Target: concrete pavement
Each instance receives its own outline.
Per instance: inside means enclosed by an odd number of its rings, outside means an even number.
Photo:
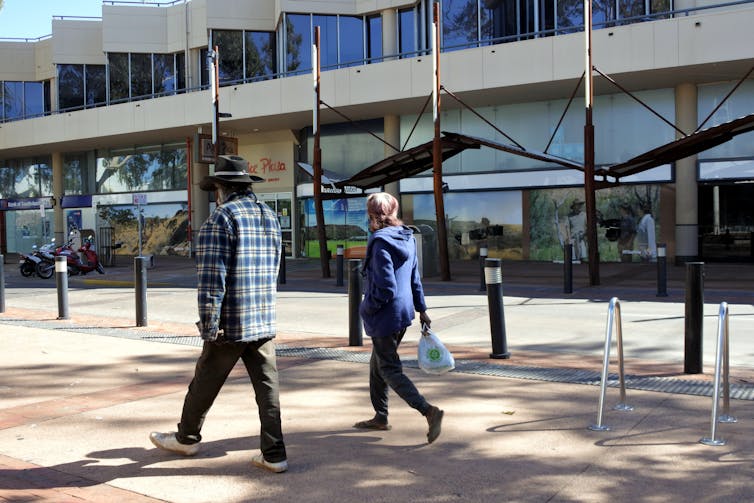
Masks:
[[[251,467],[248,460],[258,447],[258,423],[252,389],[237,367],[206,420],[202,452],[195,458],[181,458],[153,449],[147,437],[149,431],[174,429],[199,348],[194,330],[195,300],[189,260],[169,266],[159,260],[149,274],[148,327],[134,327],[134,293],[128,286],[84,283],[104,279],[127,282],[129,273],[70,279],[70,320],[56,320],[56,292],[49,284],[8,282],[5,313],[0,316],[4,352],[0,388],[0,501],[394,501],[750,501],[754,490],[751,473],[754,462],[754,346],[749,346],[754,323],[754,308],[746,282],[752,266],[738,270],[739,281],[723,282],[705,292],[704,375],[683,375],[683,292],[674,278],[669,298],[657,299],[648,268],[605,274],[612,281],[623,273],[625,279],[599,287],[577,287],[575,295],[563,296],[556,268],[534,268],[507,275],[521,280],[504,285],[509,360],[491,360],[487,300],[472,269],[449,284],[425,279],[433,326],[457,356],[458,370],[441,377],[425,375],[414,367],[418,330],[411,330],[401,351],[409,373],[429,400],[446,410],[442,436],[435,444],[425,445],[425,420],[392,395],[390,432],[365,432],[351,429],[353,422],[370,416],[367,364],[369,345],[348,346],[346,289],[334,286],[334,279],[320,279],[310,264],[289,264],[288,279],[279,296],[281,392],[284,428],[291,467],[289,473],[275,476]],[[621,297],[631,412],[612,411],[619,394],[609,387],[604,421],[612,430],[594,433],[586,427],[596,421],[599,391],[595,377],[601,367],[607,299]],[[731,301],[731,375],[735,396],[730,409],[739,422],[717,427],[725,446],[708,448],[697,441],[710,433],[710,387],[718,295]]]

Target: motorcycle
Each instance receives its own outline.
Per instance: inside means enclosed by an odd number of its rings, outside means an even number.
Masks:
[[[52,257],[55,239],[53,237],[51,242],[40,247],[38,249],[36,245],[32,245],[32,253],[27,255],[23,254],[20,254],[19,266],[21,275],[25,277],[30,277],[36,273],[36,266],[48,257]]]
[[[101,274],[105,274],[104,268],[99,261],[97,253],[92,247],[92,236],[88,237],[77,251],[72,248],[72,239],[65,244],[55,249],[54,255],[49,259],[42,260],[35,268],[36,273],[44,279],[49,279],[54,275],[55,269],[55,256],[62,256],[66,257],[68,275],[83,275],[95,270]],[[85,261],[82,259],[79,253],[83,253]]]

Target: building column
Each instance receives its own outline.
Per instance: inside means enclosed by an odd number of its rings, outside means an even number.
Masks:
[[[382,11],[382,22],[383,26],[382,35],[382,50],[383,55],[393,55],[398,52],[397,43],[397,13],[395,9],[387,9]],[[384,141],[400,149],[400,117],[396,115],[386,115],[384,118]],[[400,195],[399,182],[393,182],[386,185],[384,190],[399,199]],[[385,144],[384,149],[384,155],[386,158],[396,153],[394,149]]]
[[[698,242],[698,197],[697,174],[697,155],[688,157],[675,162],[675,185],[676,189],[675,206],[675,260],[676,264],[697,260],[699,255]],[[697,88],[695,84],[685,83],[678,85],[675,89],[675,101],[676,123],[678,128],[689,134],[695,130],[698,124],[697,97]],[[680,133],[675,136],[680,137]]]
[[[62,201],[64,193],[64,183],[63,154],[60,152],[52,152],[52,162],[53,196],[55,203],[53,209],[53,230],[56,243],[66,243],[66,231],[64,215],[64,211],[62,207]]]
[[[397,23],[397,11],[394,9],[387,9],[382,11],[381,15],[382,19],[382,52],[383,56],[388,55],[394,55],[398,53],[398,41],[397,32],[398,28]],[[396,58],[385,58],[385,60],[391,60]]]

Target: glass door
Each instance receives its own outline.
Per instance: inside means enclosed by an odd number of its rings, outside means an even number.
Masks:
[[[293,257],[294,243],[293,223],[292,214],[292,193],[269,193],[265,194],[257,194],[258,198],[265,203],[276,212],[281,227],[282,235],[282,242],[285,247],[285,255],[288,257]]]

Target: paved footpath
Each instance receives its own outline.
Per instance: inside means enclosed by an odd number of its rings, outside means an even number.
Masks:
[[[684,317],[677,296],[666,302],[627,300],[622,305],[627,346],[626,370],[630,377],[626,400],[635,410],[627,412],[611,409],[620,400],[617,388],[608,387],[603,423],[612,429],[597,433],[586,428],[597,421],[601,351],[605,327],[605,299],[523,295],[528,290],[514,286],[504,300],[510,360],[490,360],[489,326],[484,294],[452,291],[446,286],[426,283],[435,327],[457,356],[458,370],[443,376],[429,376],[415,368],[416,333],[410,333],[401,351],[409,374],[426,397],[446,411],[442,435],[432,446],[425,443],[426,421],[391,394],[391,432],[355,431],[350,425],[371,415],[368,391],[368,340],[361,346],[348,346],[346,294],[323,281],[297,279],[292,271],[289,284],[281,286],[279,352],[283,422],[291,469],[277,476],[251,467],[249,461],[258,448],[258,418],[252,390],[241,368],[236,368],[207,418],[201,452],[194,458],[183,458],[155,450],[147,438],[149,431],[174,429],[200,344],[191,329],[195,316],[195,293],[189,288],[166,285],[149,289],[149,327],[134,327],[133,290],[71,286],[71,318],[57,320],[55,292],[41,288],[8,288],[6,312],[0,315],[3,354],[0,369],[0,501],[113,501],[230,502],[257,501],[490,501],[752,501],[754,457],[754,351],[743,344],[751,332],[754,306],[741,301],[731,304],[732,349],[746,347],[730,356],[733,398],[730,411],[739,422],[717,424],[716,435],[727,443],[713,448],[698,441],[711,435],[710,358],[714,355],[715,303],[705,304],[705,374],[683,375],[678,340]],[[623,284],[627,299],[633,291]]]

